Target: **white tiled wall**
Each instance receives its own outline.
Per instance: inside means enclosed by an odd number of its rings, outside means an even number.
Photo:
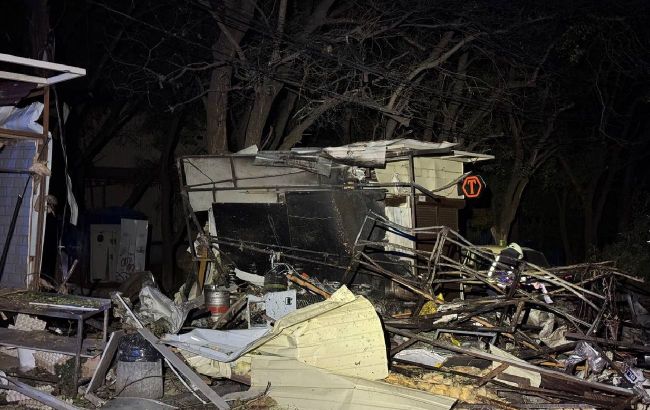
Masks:
[[[25,287],[28,269],[29,249],[29,217],[32,191],[30,182],[19,213],[4,272],[0,285],[4,287]],[[3,249],[18,196],[23,191],[28,174],[12,174],[0,173],[0,254]],[[31,165],[36,152],[36,144],[31,141],[20,141],[6,146],[0,151],[0,169],[27,170]]]

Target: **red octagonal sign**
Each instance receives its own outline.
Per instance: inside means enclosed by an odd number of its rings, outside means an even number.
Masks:
[[[464,195],[468,198],[475,198],[479,197],[485,186],[484,182],[482,180],[479,176],[472,175],[465,178],[462,183],[462,191]]]

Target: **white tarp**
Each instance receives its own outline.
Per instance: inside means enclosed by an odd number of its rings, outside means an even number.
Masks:
[[[0,128],[8,129],[17,131],[32,132],[40,134],[43,134],[43,127],[37,122],[41,115],[44,107],[42,103],[38,102],[34,102],[27,106],[20,108],[13,106],[4,106],[0,107]]]
[[[136,313],[141,323],[145,325],[153,323],[162,319],[167,325],[168,331],[175,333],[180,330],[190,310],[196,307],[198,301],[195,300],[179,304],[175,303],[156,288],[151,286],[144,286],[139,293],[140,307]]]

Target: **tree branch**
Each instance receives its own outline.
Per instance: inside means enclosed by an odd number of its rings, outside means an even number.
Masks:
[[[337,98],[329,98],[313,110],[311,112],[302,122],[292,129],[290,133],[285,137],[279,149],[282,150],[289,150],[300,141],[305,131],[324,113],[342,103],[342,100]]]
[[[411,81],[422,72],[439,66],[447,60],[464,46],[479,37],[486,34],[484,31],[467,37],[460,41],[449,50],[437,58],[430,58],[417,65],[405,78],[392,94],[388,103],[386,106],[390,109],[394,108],[397,100],[401,95],[409,82]]]

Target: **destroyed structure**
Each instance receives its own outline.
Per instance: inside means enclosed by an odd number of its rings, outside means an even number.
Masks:
[[[454,150],[454,144],[396,140],[323,148],[304,148],[283,152],[249,150],[233,155],[182,157],[178,162],[181,190],[187,217],[188,247],[195,264],[185,283],[172,297],[165,295],[149,272],[132,273],[110,300],[68,294],[64,283],[54,293],[3,288],[0,309],[10,326],[0,329],[1,362],[18,364],[2,366],[0,388],[6,402],[39,408],[70,409],[84,407],[132,408],[145,402],[151,407],[346,409],[555,408],[633,408],[650,404],[644,372],[650,347],[644,344],[649,319],[639,279],[607,262],[548,268],[505,254],[496,255],[470,243],[458,233],[457,210],[464,205],[463,183],[472,177],[471,195],[484,182],[466,166],[492,157]]]

